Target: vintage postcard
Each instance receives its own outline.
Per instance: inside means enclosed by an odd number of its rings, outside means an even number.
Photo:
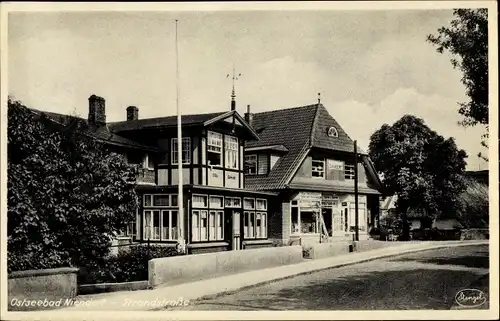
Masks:
[[[247,320],[348,319],[498,319],[498,81],[497,6],[495,1],[435,1],[303,2],[93,3],[1,3],[1,84],[2,102],[1,125],[1,213],[1,319],[121,319],[163,318],[180,320],[237,319]]]

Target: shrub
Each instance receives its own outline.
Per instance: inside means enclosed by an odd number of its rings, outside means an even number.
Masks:
[[[150,246],[144,245],[131,246],[129,251],[121,253],[116,256],[109,256],[100,266],[92,265],[88,265],[80,269],[79,284],[107,283],[141,281],[148,279],[148,261],[155,258],[169,257],[179,255],[175,248],[155,245]]]
[[[38,116],[20,103],[9,98],[8,103],[8,193],[7,197],[8,209],[7,227],[8,233],[8,271],[55,268],[67,266],[98,265],[109,251],[110,240],[108,236],[123,229],[134,217],[135,210],[138,202],[134,184],[136,175],[133,166],[128,165],[124,157],[110,151],[103,145],[88,137],[84,122],[74,118],[66,125],[56,124],[45,115]]]

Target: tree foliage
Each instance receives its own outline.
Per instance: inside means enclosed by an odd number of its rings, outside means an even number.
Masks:
[[[135,169],[127,164],[122,156],[111,152],[91,138],[82,134],[85,130],[85,123],[73,121],[67,127],[56,124],[43,115],[39,117],[19,102],[9,99],[8,105],[8,271],[16,270],[37,269],[67,266],[79,266],[103,260],[109,250],[110,236],[124,228],[127,223],[134,219],[137,200],[135,189]]]
[[[465,160],[467,156],[464,150],[459,150],[452,138],[446,139],[429,128],[422,119],[409,115],[405,115],[391,126],[385,124],[370,137],[369,154],[373,161],[376,168],[382,175],[384,185],[388,192],[398,196],[396,207],[398,212],[403,214],[403,220],[408,208],[418,208],[425,209],[428,215],[435,217],[439,215],[453,215],[456,210],[456,197],[465,189],[463,175],[466,164]]]
[[[451,62],[454,68],[458,68],[463,73],[462,82],[466,88],[466,93],[470,101],[459,103],[459,113],[464,116],[464,120],[460,123],[464,126],[473,126],[479,123],[486,126],[486,132],[482,137],[482,146],[487,148],[488,130],[488,33],[488,9],[455,9],[453,13],[456,18],[450,22],[450,27],[442,27],[437,30],[437,35],[428,34],[427,41],[437,46],[437,52],[442,53],[446,50],[452,55]],[[486,160],[488,158],[480,153],[478,156]]]

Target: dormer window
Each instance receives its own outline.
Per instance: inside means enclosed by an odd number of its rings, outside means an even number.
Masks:
[[[208,131],[207,144],[208,164],[211,166],[222,166],[222,134],[214,132]]]
[[[253,154],[254,155],[245,155],[245,173],[251,175],[255,175],[257,172],[257,155]]]
[[[338,132],[336,128],[334,127],[329,127],[328,130],[328,136],[331,137],[338,137]]]

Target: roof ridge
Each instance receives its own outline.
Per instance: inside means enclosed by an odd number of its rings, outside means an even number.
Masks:
[[[209,115],[216,114],[221,115],[232,111],[218,111],[216,112],[201,113],[187,114],[181,114],[182,117],[187,117],[203,115]],[[160,116],[156,117],[144,118],[133,120],[134,121],[153,120],[158,119],[162,119],[172,117],[177,117],[176,113],[175,115]],[[116,124],[121,123],[130,122],[130,120],[123,120],[119,121],[107,122],[107,124]]]
[[[315,130],[319,113],[320,105],[322,106],[319,102],[317,105],[316,103],[316,108],[315,115],[313,119],[312,125],[310,131],[310,145],[311,147],[314,143],[315,134]]]
[[[312,104],[308,105],[298,106],[293,107],[283,108],[271,110],[255,113],[256,115],[260,115],[269,113],[289,111],[294,109],[305,108],[303,109],[313,107],[318,105],[316,104]]]

